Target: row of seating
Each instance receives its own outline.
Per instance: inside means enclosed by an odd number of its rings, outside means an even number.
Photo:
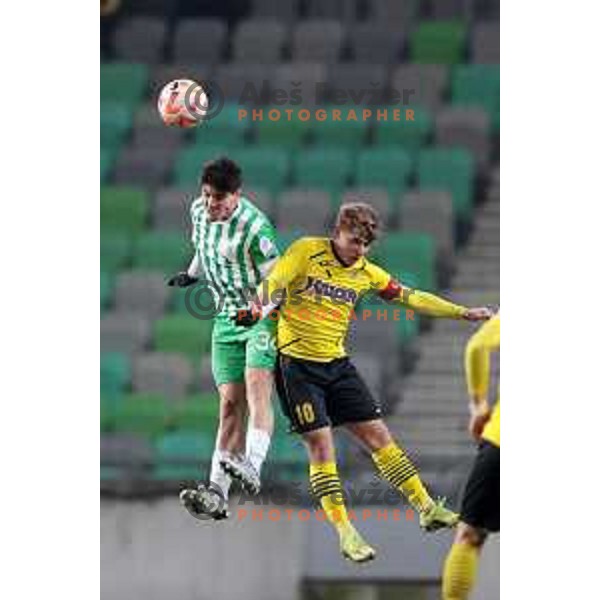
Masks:
[[[201,63],[190,63],[173,66],[160,65],[153,68],[137,63],[117,62],[101,64],[101,102],[118,102],[133,110],[141,103],[147,91],[153,99],[166,83],[175,78],[189,78],[199,81],[214,81],[227,101],[251,106],[276,100],[300,98],[300,103],[307,106],[331,101],[336,104],[345,99],[346,106],[336,106],[342,110],[353,106],[355,98],[358,105],[394,103],[396,108],[410,106],[425,108],[430,111],[437,111],[446,100],[455,105],[483,107],[493,119],[499,106],[500,73],[498,65],[461,64],[452,67],[442,64],[407,64],[388,68],[380,63],[367,62],[337,65],[332,69],[317,61],[282,63],[277,65],[233,63],[213,68]],[[278,98],[263,91],[267,83],[271,90],[282,90]],[[339,90],[346,91],[347,96],[341,99]],[[295,105],[285,104],[282,108],[299,108]],[[217,115],[214,120],[224,120],[222,116]],[[156,122],[155,112],[151,122]]]
[[[132,17],[121,20],[116,26],[108,45],[112,58],[150,63],[163,62],[165,58],[181,63],[185,62],[215,64],[229,58],[234,61],[275,63],[289,57],[293,60],[335,62],[341,59],[387,63],[406,57],[415,62],[453,64],[462,62],[469,46],[473,63],[499,63],[499,22],[480,22],[473,25],[470,38],[467,22],[458,20],[440,20],[401,24],[375,19],[347,25],[335,18],[302,20],[291,24],[275,17],[258,17],[240,21],[230,33],[226,21],[218,19],[180,19],[172,32],[166,20],[158,17]]]

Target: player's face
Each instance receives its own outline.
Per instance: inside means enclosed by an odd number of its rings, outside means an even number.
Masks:
[[[239,191],[234,193],[222,192],[216,190],[210,185],[204,184],[202,187],[202,195],[209,217],[210,221],[224,221],[228,219],[237,207],[240,195]]]
[[[370,248],[370,244],[368,243],[361,237],[352,232],[338,229],[334,239],[336,250],[345,263],[352,264],[367,254]]]

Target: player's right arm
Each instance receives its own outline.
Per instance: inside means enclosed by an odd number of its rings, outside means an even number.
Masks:
[[[490,379],[490,356],[492,352],[498,350],[500,343],[500,317],[498,313],[483,325],[470,339],[466,347],[464,359],[467,386],[470,399],[470,406],[471,420],[469,429],[475,438],[479,438],[484,427],[490,417],[490,411],[488,403],[488,394]]]

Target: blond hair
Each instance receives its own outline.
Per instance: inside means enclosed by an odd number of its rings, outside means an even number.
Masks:
[[[347,231],[361,238],[368,244],[376,239],[380,226],[380,220],[376,211],[371,205],[361,202],[342,203],[336,219],[336,227],[340,230]]]

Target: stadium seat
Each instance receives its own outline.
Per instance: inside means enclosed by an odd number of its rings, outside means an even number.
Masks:
[[[340,190],[347,184],[353,169],[353,158],[348,150],[335,148],[316,148],[298,153],[294,167],[294,182],[297,187],[321,188],[335,195],[339,194]]]
[[[247,197],[251,202],[267,215],[267,216],[271,221],[275,221],[276,217],[276,211],[274,199],[266,189],[255,186],[247,186],[243,185],[243,195]]]
[[[150,146],[158,146],[168,148],[170,152],[174,151],[185,142],[187,134],[187,130],[183,128],[173,127],[165,127],[157,110],[156,101],[140,104],[135,112],[132,135],[132,144],[139,146],[147,145]]]
[[[216,145],[225,145],[228,147],[237,147],[244,144],[252,123],[249,118],[240,118],[239,109],[246,108],[236,104],[225,104],[219,113],[213,118],[205,122],[195,130],[197,144]]]
[[[413,62],[425,64],[456,64],[462,62],[465,52],[466,30],[465,24],[459,21],[422,22],[413,33],[410,40],[410,54]]]
[[[119,60],[144,63],[154,63],[160,61],[163,55],[167,31],[167,23],[165,18],[136,16],[122,19],[117,25],[113,34],[112,43],[113,54]]]
[[[171,289],[167,287],[166,282],[168,274],[154,271],[125,271],[118,274],[116,280],[114,299],[115,310],[119,312],[133,312],[155,318],[164,313],[170,297]]]
[[[109,313],[101,319],[101,352],[119,352],[129,354],[140,350],[148,345],[151,337],[151,326],[148,318],[136,313]]]
[[[128,466],[149,464],[152,459],[152,448],[149,442],[144,436],[119,433],[101,435],[100,452],[102,466],[121,465]]]
[[[156,65],[152,68],[148,85],[150,96],[152,100],[151,104],[154,110],[154,117],[157,118],[158,114],[156,110],[156,98],[165,85],[175,79],[190,79],[200,84],[213,78],[214,72],[214,66],[205,62],[197,62],[198,58],[202,59],[202,56],[196,58],[196,62],[189,62],[173,64],[166,64]]]
[[[407,26],[411,25],[418,13],[419,4],[420,0],[369,0],[368,5],[371,18],[391,25],[395,27],[400,25]]]
[[[115,156],[115,151],[111,149],[101,148],[100,155],[100,180],[101,184],[105,183],[109,180],[111,171]]]
[[[101,231],[120,232],[134,234],[144,229],[148,211],[148,198],[146,193],[143,189],[131,187],[102,187],[101,192]]]
[[[436,145],[440,147],[464,147],[472,153],[481,169],[489,164],[491,150],[490,127],[490,120],[488,114],[481,108],[473,106],[471,107],[451,107],[441,110],[436,117],[436,132],[435,137]]]
[[[241,148],[231,154],[231,158],[239,163],[244,173],[244,181],[251,185],[267,189],[273,196],[277,196],[289,177],[290,159],[288,153],[277,147],[261,146],[256,146],[251,148]]]
[[[313,19],[298,22],[293,33],[292,44],[292,58],[297,61],[331,63],[336,62],[339,58],[344,40],[344,26],[336,19]]]
[[[226,144],[220,144],[211,145],[199,143],[182,150],[177,156],[175,160],[173,174],[173,181],[174,185],[191,189],[196,189],[199,183],[203,164],[220,156],[228,154]]]
[[[128,266],[132,252],[132,245],[130,237],[126,234],[118,232],[113,232],[107,229],[101,232],[101,268],[103,272],[112,273],[121,268]]]
[[[349,40],[354,60],[363,63],[371,62],[386,65],[394,62],[399,59],[405,42],[405,33],[399,28],[382,21],[373,20],[357,23],[353,28]]]
[[[193,186],[177,188],[168,187],[159,189],[156,194],[152,206],[152,211],[151,218],[154,228],[159,231],[170,231],[177,232],[181,234],[189,235],[191,228],[191,222],[189,214],[190,207],[196,196],[193,192]]]
[[[187,480],[199,480],[203,469],[203,464],[209,463],[214,449],[214,438],[209,434],[202,432],[184,432],[174,431],[163,435],[157,438],[154,446],[155,450],[154,456],[156,463],[153,473],[153,478],[159,480],[172,480],[176,481]]]
[[[389,195],[387,190],[380,187],[364,187],[360,188],[352,188],[345,191],[341,199],[341,204],[352,202],[366,202],[375,208],[379,216],[384,227],[388,227],[394,220],[395,216],[395,212],[392,208]]]
[[[133,361],[132,378],[132,388],[134,392],[143,393],[155,393],[164,395],[170,401],[184,397],[191,386],[193,375],[191,364],[186,357],[177,354],[154,352],[135,356]]]
[[[215,64],[221,60],[227,41],[227,27],[226,22],[218,18],[195,18],[193,19],[180,19],[176,28],[173,41],[172,58],[174,63],[196,63]]]
[[[499,65],[463,65],[455,68],[452,79],[452,104],[460,106],[479,106],[487,111],[492,121],[492,125],[495,131],[499,129],[500,107],[500,70]]]
[[[215,77],[226,101],[239,104],[245,104],[253,107],[262,102],[256,102],[261,96],[264,81],[268,82],[272,81],[275,66],[271,64],[258,64],[233,62],[226,64],[221,64],[217,69]]]
[[[306,11],[306,16],[310,19],[333,19],[338,20],[344,23],[350,23],[357,19],[357,3],[353,0],[307,0]]]
[[[250,13],[253,17],[262,18],[276,18],[286,23],[290,23],[298,18],[300,10],[300,0],[250,0]]]
[[[361,118],[361,107],[353,107],[349,108],[343,107],[329,107],[327,110],[327,119],[317,122],[313,127],[313,137],[315,145],[321,147],[342,147],[347,149],[352,148],[357,148],[364,144],[367,134],[367,121]],[[346,120],[350,110],[353,110],[357,120]],[[334,114],[339,116],[340,120],[334,120]],[[333,113],[334,110],[338,112]]]
[[[178,404],[174,409],[172,420],[174,428],[183,431],[201,431],[214,436],[218,425],[219,413],[219,395],[215,392],[209,392],[187,397],[184,401]]]
[[[459,148],[433,149],[424,150],[420,153],[418,165],[418,185],[423,190],[446,190],[452,193],[455,216],[462,221],[469,222],[471,217],[473,201],[475,170],[475,162],[472,156],[468,151]]]
[[[398,67],[394,70],[391,77],[391,86],[402,102],[403,106],[422,107],[430,111],[435,111],[442,105],[449,77],[448,72],[448,67],[444,65],[430,65],[409,64]]]
[[[422,289],[435,291],[437,285],[435,270],[436,251],[435,240],[427,234],[411,233],[388,233],[373,250],[377,264],[380,264],[393,275],[397,277],[408,286],[418,286]]]
[[[159,394],[127,394],[116,410],[114,416],[114,430],[121,432],[142,434],[153,436],[162,433],[169,425],[169,410],[164,397]]]
[[[178,233],[167,233],[151,232],[141,235],[134,244],[133,267],[137,269],[159,270],[165,273],[173,273],[185,269],[190,261],[193,252],[188,230]]]
[[[356,182],[357,186],[366,187],[385,188],[390,195],[397,195],[402,193],[407,186],[413,170],[413,162],[407,152],[401,149],[383,148],[366,149],[358,154],[357,161]]]
[[[472,37],[472,62],[478,64],[500,64],[500,31],[499,22],[481,22],[474,25]]]
[[[121,395],[130,381],[131,377],[131,368],[128,356],[121,353],[101,353],[101,370],[100,374],[101,384],[101,395],[104,397],[117,397]]]
[[[117,158],[112,177],[115,184],[136,185],[150,187],[156,187],[166,182],[171,169],[173,158],[173,148],[167,148],[160,146],[137,145],[127,147]]]
[[[148,81],[148,68],[146,65],[131,63],[110,63],[101,65],[101,103],[105,101],[120,102],[132,108],[136,106],[142,98]]]
[[[329,81],[329,99],[333,105],[345,110],[378,105],[382,104],[385,100],[385,91],[388,85],[388,71],[383,65],[370,63],[356,63],[340,63],[330,70]],[[344,106],[339,106],[342,101]]]
[[[432,120],[428,111],[424,108],[420,107],[413,108],[413,120],[409,120],[403,119],[399,121],[387,120],[383,120],[378,122],[375,127],[374,136],[375,144],[381,147],[383,146],[395,149],[400,149],[407,153],[413,161],[417,159],[418,153],[423,147],[427,145],[433,131]]]
[[[327,83],[327,69],[326,65],[320,63],[306,62],[291,62],[287,63],[282,63],[275,67],[273,74],[273,83],[276,89],[283,90],[292,101],[296,94],[300,97],[301,104],[305,107],[311,107],[315,105],[320,95],[317,89],[318,85]]]
[[[326,191],[306,189],[289,189],[282,193],[278,200],[278,227],[283,231],[297,230],[302,231],[304,235],[323,235],[332,220],[332,210],[330,196]]]
[[[127,105],[122,103],[105,101],[101,103],[101,144],[102,148],[113,149],[119,149],[131,128],[133,119],[131,108]]]
[[[323,123],[319,123],[315,126],[310,120],[306,121],[301,121],[296,115],[288,121],[282,112],[282,118],[276,121],[268,118],[255,123],[256,135],[256,139],[259,144],[281,147],[290,150],[297,149],[303,145],[311,131],[317,131]]]
[[[239,62],[258,63],[277,63],[281,56],[286,39],[286,27],[279,20],[262,17],[240,21],[232,37],[232,60]]]
[[[154,346],[157,351],[165,353],[171,352],[184,354],[195,360],[199,356],[210,352],[211,344],[212,320],[205,320],[197,319],[188,314],[177,314],[164,317],[154,322]]]
[[[434,19],[439,20],[450,20],[452,19],[468,21],[471,19],[473,12],[473,0],[431,0],[431,14]]]
[[[100,284],[100,306],[102,311],[109,303],[111,292],[111,288],[112,284],[111,279],[109,274],[101,271]]]

